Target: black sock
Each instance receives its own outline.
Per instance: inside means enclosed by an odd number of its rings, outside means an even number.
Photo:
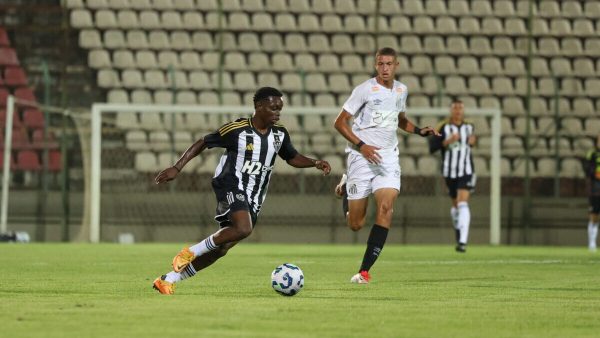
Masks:
[[[377,224],[374,224],[372,228],[367,242],[367,247],[363,259],[359,272],[362,271],[369,271],[372,266],[375,262],[382,250],[386,240],[388,232],[388,229]]]
[[[346,185],[344,184],[342,187],[342,193],[343,191],[342,199],[343,217],[346,218],[349,209],[348,204],[348,197],[346,189]]]
[[[456,243],[459,243],[460,237],[460,230],[456,229],[455,230],[455,235]]]

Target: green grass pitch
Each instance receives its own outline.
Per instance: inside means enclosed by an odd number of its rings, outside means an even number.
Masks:
[[[174,296],[162,296],[150,288],[155,277],[169,270],[170,262],[182,245],[166,244],[116,245],[32,244],[30,245],[0,245],[0,337],[346,337],[600,337],[600,256],[588,253],[585,248],[471,246],[467,255],[456,254],[451,246],[387,246],[372,271],[373,281],[370,285],[352,285],[349,280],[359,264],[365,247],[341,245],[303,245],[241,244],[217,264],[178,285]],[[296,297],[281,297],[270,288],[270,272],[283,261],[298,264],[305,273],[305,288]]]

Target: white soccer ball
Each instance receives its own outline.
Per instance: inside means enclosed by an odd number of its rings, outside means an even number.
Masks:
[[[297,266],[293,264],[288,263],[284,263],[276,268],[272,273],[271,277],[273,289],[280,294],[286,296],[293,296],[301,291],[304,285],[304,276],[302,270]]]

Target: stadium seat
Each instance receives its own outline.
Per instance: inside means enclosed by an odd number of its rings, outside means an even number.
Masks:
[[[402,36],[400,40],[400,44],[402,47],[404,52],[408,54],[421,54],[423,50],[423,48],[421,44],[421,40],[417,36],[405,35],[403,36]]]
[[[357,9],[354,0],[333,0],[333,10],[337,13],[344,15],[346,15],[353,14],[357,12]]]
[[[594,36],[596,35],[592,21],[587,19],[576,19],[573,24],[573,36],[588,37]]]
[[[93,28],[94,25],[91,13],[85,9],[76,9],[70,12],[70,21],[71,25],[75,28]]]
[[[259,40],[258,35],[252,32],[246,32],[239,35],[239,45],[238,47],[240,51],[247,52],[262,52]]]
[[[183,31],[173,31],[175,32],[171,32],[169,39],[171,48],[178,51],[187,50],[191,48],[189,47],[193,44],[192,43],[190,36],[187,32]]]
[[[319,73],[310,73],[306,75],[306,88],[308,92],[313,93],[326,92],[328,89],[327,83],[323,74]]]
[[[243,11],[250,12],[264,12],[266,8],[264,7],[263,2],[262,0],[242,0],[241,3],[241,8]]]
[[[149,133],[149,141],[150,149],[154,151],[165,151],[170,150],[171,146],[171,140],[168,132],[161,130],[154,130]],[[142,116],[144,115],[146,114],[142,114]]]
[[[318,56],[318,71],[326,73],[331,73],[340,72],[340,67],[339,69],[340,64],[339,60],[337,56],[332,54],[322,54]]]
[[[354,73],[362,72],[366,70],[360,57],[356,55],[342,55],[341,60],[341,67],[342,71],[349,74]]]
[[[480,60],[481,64],[481,73],[486,76],[493,77],[503,74],[503,71],[500,58],[498,58],[494,56],[490,57],[485,57]]]
[[[446,40],[447,52],[451,55],[458,55],[469,54],[468,52],[469,50],[467,46],[467,43],[465,38],[461,36],[451,36]]]
[[[241,12],[234,12],[229,15],[229,24],[227,28],[230,30],[235,31],[247,31],[251,28],[249,16],[245,13]]]
[[[10,40],[6,31],[3,27],[0,27],[0,47],[10,47]]]
[[[95,12],[95,26],[101,29],[112,29],[117,28],[119,27],[115,14],[116,13],[111,10],[99,10]]]
[[[109,49],[115,49],[122,48],[126,47],[125,36],[122,31],[118,30],[106,30],[103,36],[104,46]]]
[[[14,111],[13,116],[13,129],[21,129],[22,123],[22,122],[18,113]],[[6,121],[6,111],[3,107],[3,109],[0,109],[0,132],[3,132],[4,130],[5,125]],[[0,142],[2,143],[4,142],[4,138],[0,138]]]
[[[53,133],[49,131],[44,139],[44,129],[35,129],[32,134],[32,142],[30,147],[34,149],[45,149],[43,148],[52,149],[57,149],[59,145]]]
[[[270,69],[270,63],[267,54],[260,52],[255,52],[248,55],[248,69],[252,71],[262,71]],[[291,56],[288,54],[282,54],[284,53],[278,55],[284,55],[289,58],[289,63],[286,63],[285,67],[292,67],[290,68],[286,68],[280,71],[289,71],[293,69],[293,64],[291,60]],[[273,57],[273,69],[278,68],[274,66],[277,63]],[[281,63],[279,67],[284,67]]]
[[[292,61],[292,55],[289,53],[277,53],[272,55],[272,59],[271,66],[273,70],[280,72],[287,72],[295,70],[293,59]],[[258,69],[266,69],[264,64]],[[312,58],[312,55],[306,54],[310,58]],[[299,68],[306,69],[303,67],[299,66]],[[314,58],[312,60],[314,66]],[[268,65],[268,60],[266,60],[266,61]],[[265,60],[262,61],[265,62]]]
[[[301,53],[306,51],[307,50],[307,46],[306,41],[304,35],[297,33],[291,33],[286,35],[285,39],[285,43],[286,51],[294,53]]]
[[[564,1],[563,3],[562,1],[561,15],[568,18],[577,18],[583,16],[582,11],[581,3],[577,1]]]
[[[234,87],[238,90],[247,91],[251,91],[256,89],[257,88],[257,84],[255,80],[254,75],[250,72],[237,72],[234,76],[234,81],[235,85]]]
[[[1,47],[0,50],[0,66],[17,66],[19,65],[19,61],[16,53],[14,49],[9,47]]]
[[[159,169],[157,159],[154,153],[147,151],[140,151],[135,154],[134,165],[136,170],[145,173],[154,173]]]
[[[470,49],[472,54],[479,56],[483,56],[492,54],[492,50],[491,48],[489,39],[486,37],[479,37],[475,36],[470,39]]]
[[[280,35],[276,33],[266,33],[262,35],[262,49],[266,52],[279,52],[284,51],[283,44],[282,40]]]
[[[481,33],[481,28],[477,19],[478,18],[472,17],[461,17],[459,20],[458,28],[459,26],[459,32],[463,35],[468,36],[470,36]]]
[[[482,20],[482,32],[486,35],[492,37],[504,35],[504,29],[502,25],[502,23],[500,19],[496,17],[487,17]]]
[[[493,38],[492,47],[492,49],[496,55],[501,56],[511,56],[515,53],[513,44],[512,40],[508,37],[504,36],[497,36]]]
[[[321,17],[321,30],[324,32],[329,33],[333,33],[340,32],[344,31],[342,23],[340,16],[332,14],[326,14]],[[326,1],[319,1],[315,3],[317,4],[326,3]]]
[[[433,156],[422,156],[417,159],[418,167],[418,174],[422,176],[431,176],[439,174],[440,170],[440,167],[438,163],[438,158]]]
[[[40,171],[42,168],[38,154],[32,150],[22,150],[17,153],[16,169],[26,171]]]
[[[83,0],[65,0],[64,3],[65,7],[69,9],[74,9],[85,8],[85,5]]]
[[[241,11],[242,8],[239,0],[223,0],[225,1],[220,1],[222,2],[223,10],[226,12],[236,12]]]
[[[139,48],[141,49],[150,48],[158,50],[166,50],[172,47],[169,40],[169,37],[165,31],[159,30],[151,31],[148,36],[148,41],[144,40],[145,35],[139,35],[140,40],[133,46],[131,46],[131,41],[128,37],[130,48]],[[149,40],[149,44],[147,43]]]
[[[349,53],[353,52],[356,53],[355,47],[351,40],[350,35],[342,34],[336,34],[331,37],[331,49],[338,53]],[[325,52],[324,50],[320,52]],[[326,49],[329,51],[329,48]],[[312,51],[314,50],[308,49]]]
[[[39,128],[43,128],[45,124],[44,123],[44,114],[39,110],[35,108],[29,108],[24,111],[23,116],[23,125],[27,127],[28,128],[34,129]]]
[[[577,116],[591,116],[597,113],[598,112],[594,109],[593,104],[591,100],[587,98],[575,98],[573,101],[573,113]]]
[[[600,132],[600,119],[590,117],[585,120],[585,134],[589,136],[597,136]]]
[[[26,75],[24,71],[21,67],[15,66],[17,67],[6,67],[4,70],[4,81],[5,85],[13,87],[16,86],[23,86],[27,85],[27,79]]]
[[[310,34],[308,37],[308,51],[314,53],[326,53],[330,52],[330,48],[339,52],[345,52],[348,48],[352,48],[352,43],[347,44],[343,46],[339,46],[339,42],[336,42],[336,37],[339,37],[340,35],[334,35],[332,39],[332,46],[330,47],[329,41],[326,35],[322,34]],[[336,49],[336,43],[337,43],[341,50]],[[347,37],[349,41],[348,35],[341,35]],[[344,41],[346,44],[348,41]]]
[[[514,92],[512,82],[510,78],[504,77],[494,77],[492,80],[492,86],[494,94],[502,96],[509,95],[514,95]]]
[[[436,20],[436,34],[443,35],[452,35],[457,33],[458,31],[456,21],[453,17],[441,16],[443,17],[438,17]]]
[[[446,47],[445,46],[442,37],[438,36],[426,36],[424,39],[423,48],[423,52],[424,50],[425,54],[432,55],[445,54]]]
[[[275,17],[274,24],[276,30],[280,32],[294,32],[298,30],[296,19],[292,14],[288,13],[277,13]]]
[[[269,32],[274,30],[274,26],[271,15],[264,13],[255,13],[253,14],[252,15],[252,21],[251,19],[252,25],[252,30],[256,31],[260,31]]]
[[[121,49],[123,50],[118,50],[114,52],[113,53],[113,61],[114,67],[118,69],[135,68],[137,67],[132,51],[125,49]]]
[[[315,96],[315,106],[320,107],[333,107],[337,106],[337,104],[335,96],[331,94],[324,93],[320,93]]]
[[[550,34],[554,35],[555,36],[567,36],[572,34],[572,29],[571,25],[569,21],[565,19],[560,19],[556,18],[558,19],[553,19],[550,24]]]
[[[510,156],[521,156],[524,152],[524,147],[522,138],[518,136],[506,136],[502,138],[502,151],[503,155]]]
[[[150,92],[144,89],[134,89],[131,93],[131,103],[142,104],[149,104],[154,102],[150,93]]]
[[[582,55],[583,55],[583,48],[581,42],[578,38],[570,38],[566,37],[568,38],[563,38],[561,41],[561,49],[563,53],[565,56],[576,57]]]
[[[409,18],[405,16],[392,16],[390,20],[390,30],[397,33],[397,34],[404,33],[412,33],[412,26],[411,22]]]
[[[560,173],[561,177],[580,178],[584,178],[584,173],[582,167],[581,161],[579,159],[571,158],[566,158],[561,161],[561,169]]]
[[[426,16],[420,16],[413,19],[413,31],[418,34],[430,34],[435,32],[435,30],[433,21],[432,17]]]
[[[538,81],[538,89],[537,93],[542,96],[544,96],[551,97],[555,95],[556,91],[554,80],[553,78],[540,78]]]
[[[79,34],[78,42],[81,47],[85,49],[101,48],[103,47],[102,40],[98,31],[94,30],[82,30]]]
[[[513,169],[510,176],[515,177],[524,177],[526,173],[526,163],[529,163],[530,172],[529,170],[531,176],[538,176],[534,161],[531,159],[526,160],[525,158],[518,158],[513,161]]]
[[[561,16],[561,12],[558,1],[542,1],[539,5],[539,16],[546,18],[552,18]]]
[[[518,18],[507,18],[504,25],[505,29],[505,34],[511,36],[523,36],[527,34],[527,32],[524,21],[522,19]]]
[[[472,56],[464,56],[459,58],[457,64],[458,68],[458,73],[462,75],[475,75],[480,73],[479,68],[478,59]]]
[[[561,124],[561,134],[563,134],[567,136],[570,135],[575,135],[579,134],[583,129],[584,131],[583,125],[580,119],[578,118],[571,117],[567,117],[562,119]]]
[[[367,31],[367,28],[364,20],[362,16],[358,15],[348,15],[344,17],[344,24],[343,26],[345,31],[351,33],[362,33]]]
[[[225,54],[224,61],[224,68],[228,71],[238,71],[247,69],[247,66],[245,58],[243,54],[241,53],[234,52],[230,52]]]
[[[28,87],[19,87],[21,88],[17,88],[14,92],[14,96],[19,99],[22,100],[33,102],[37,102],[35,95],[32,89]]]
[[[555,57],[550,60],[550,69],[552,69],[554,75],[557,76],[561,77],[566,76],[571,76],[574,72],[571,66],[571,63],[569,59],[560,57]]]
[[[144,10],[139,13],[139,27],[146,30],[159,29],[162,27],[161,22],[159,15],[159,13],[153,10]]]
[[[129,96],[127,92],[127,91],[119,89],[113,89],[108,91],[107,97],[107,101],[110,103],[129,103]]]
[[[277,88],[281,87],[280,82],[278,77],[276,74],[269,72],[259,72],[257,82],[259,83],[263,86],[271,86]]]

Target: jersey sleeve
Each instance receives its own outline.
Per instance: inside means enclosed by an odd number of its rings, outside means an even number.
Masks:
[[[363,86],[361,85],[355,88],[352,92],[350,96],[344,104],[342,108],[353,116],[361,110],[366,103],[367,99],[367,96]]]
[[[233,122],[231,122],[224,125],[217,130],[209,134],[204,137],[204,142],[209,149],[217,147],[222,148],[229,148],[233,142],[233,138],[236,133],[234,131],[238,125]]]
[[[401,100],[400,100],[398,108],[399,112],[406,112],[407,100],[408,92],[408,88],[407,90],[406,86],[402,94]]]
[[[291,141],[290,135],[286,129],[284,129],[284,138],[280,149],[278,153],[278,154],[283,160],[287,161],[295,157],[298,153],[298,152],[294,147]]]

